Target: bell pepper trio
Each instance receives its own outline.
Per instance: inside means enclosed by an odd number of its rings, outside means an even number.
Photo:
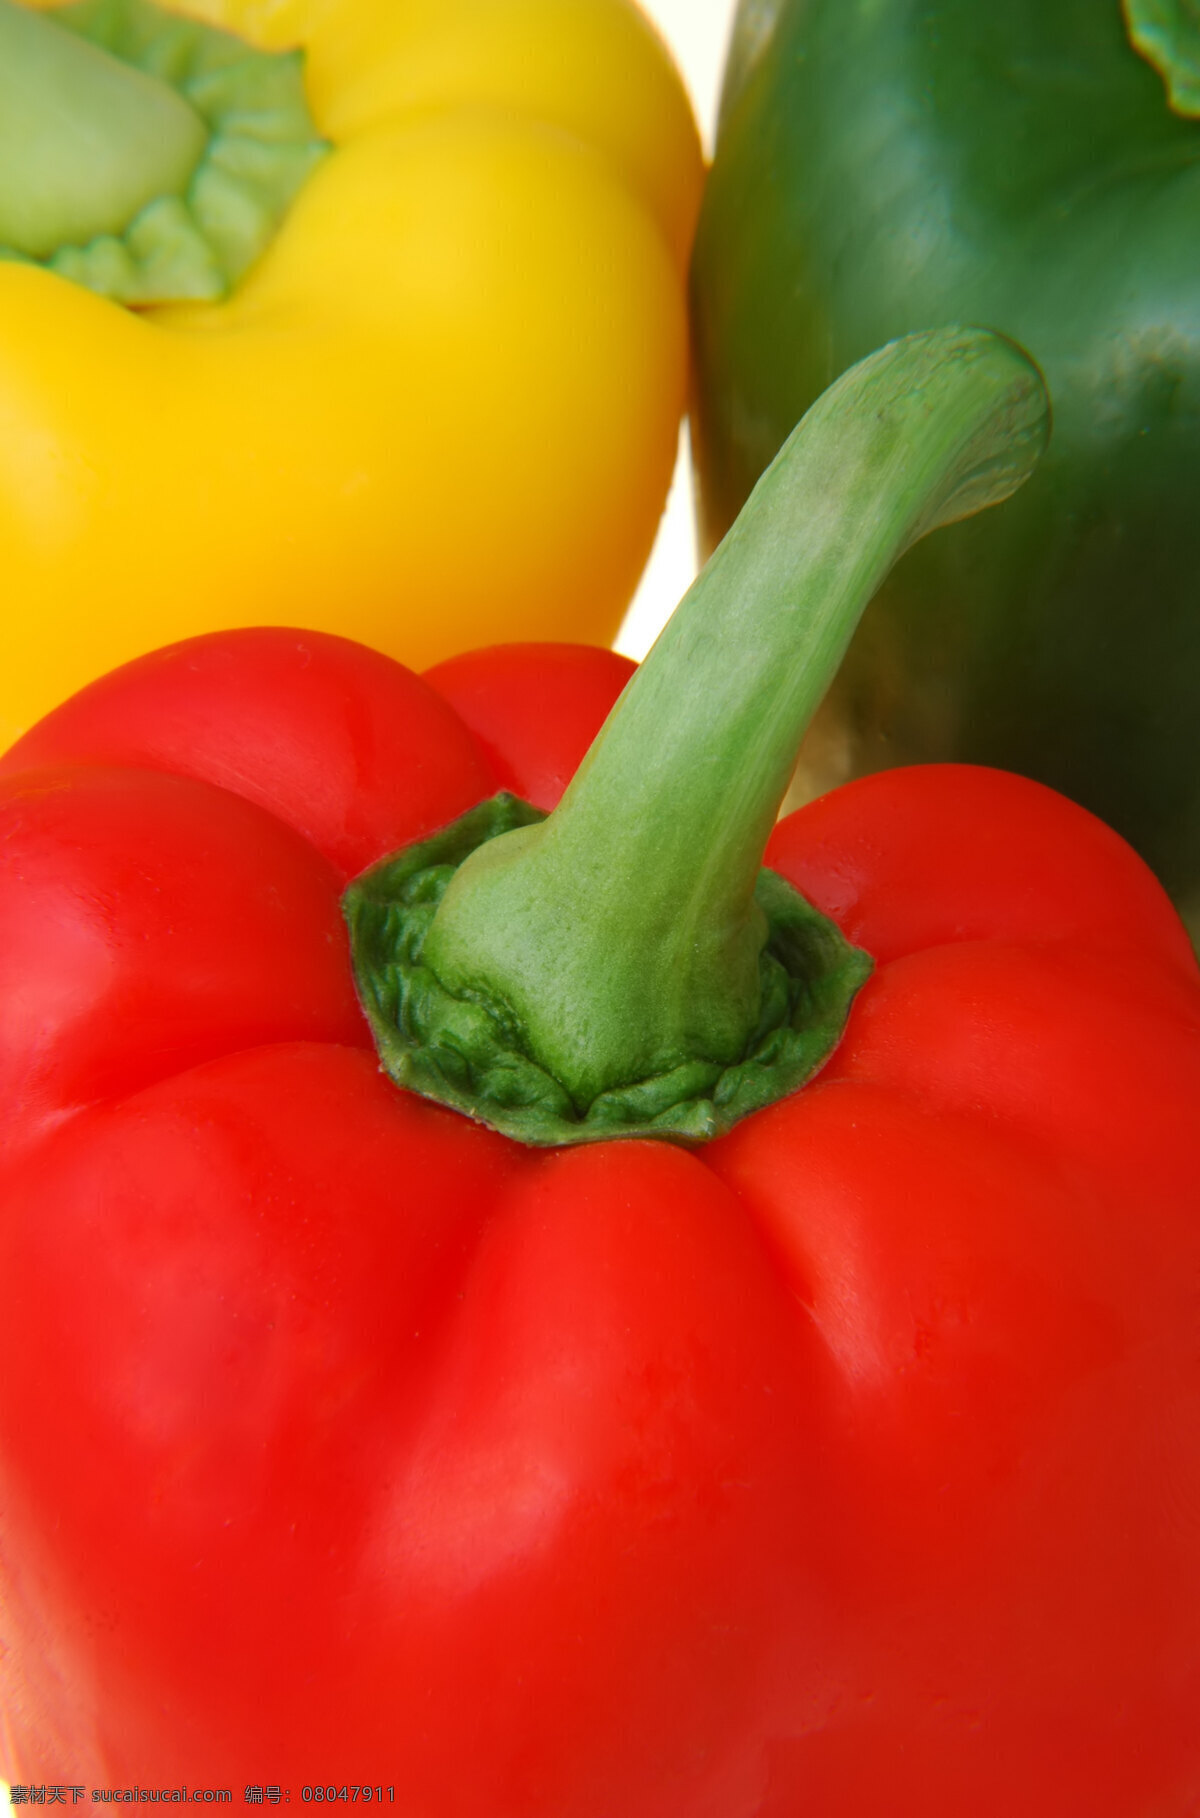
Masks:
[[[132,655],[211,628],[266,622],[337,630],[421,665],[496,637],[611,638],[653,541],[675,460],[686,382],[685,266],[703,167],[687,98],[661,44],[629,0],[432,0],[179,0],[86,0],[58,11],[0,0],[0,523],[5,605],[0,636],[0,745],[84,682]]]
[[[88,0],[54,18],[0,1],[0,400],[13,416],[12,561],[33,605],[8,682],[16,716],[55,703],[0,758],[0,1271],[8,1288],[0,1392],[0,1772],[18,1787],[279,1787],[293,1803],[384,1803],[411,1818],[1185,1818],[1200,1808],[1200,969],[1181,920],[1146,862],[1107,824],[1036,780],[964,763],[885,768],[777,818],[806,732],[892,565],[1018,514],[1046,471],[1049,403],[1039,367],[1003,335],[952,325],[903,336],[851,367],[806,410],[642,666],[584,642],[464,643],[467,565],[480,628],[552,629],[513,576],[562,561],[586,510],[544,416],[651,371],[672,440],[695,135],[661,50],[617,0],[381,5],[375,0],[202,0],[164,15],[132,0]],[[50,67],[80,105],[78,134],[48,131],[32,73]],[[786,8],[744,14],[733,61],[748,85]],[[627,441],[593,415],[591,460],[647,496]],[[618,363],[573,374],[602,315],[629,330]],[[509,286],[498,335],[477,338],[481,260]],[[139,653],[64,698],[69,671],[97,672],[108,635]],[[5,157],[4,121],[17,121],[38,193]],[[593,551],[610,535],[612,494],[594,499]],[[586,631],[587,573],[559,629]]]
[[[213,634],[134,660],[52,711],[0,763],[0,1265],[9,1288],[0,1412],[6,1771],[19,1783],[285,1785],[293,1802],[371,1787],[408,1816],[822,1818],[1187,1814],[1200,1794],[1200,1176],[1200,976],[1182,925],[1153,875],[1113,831],[1044,786],[987,768],[915,767],[860,780],[772,826],[800,735],[865,601],[906,544],[1018,487],[1045,441],[1041,379],[1013,345],[973,330],[903,340],[847,374],[804,421],[641,669],[584,647],[500,647],[415,674],[346,639],[267,628]]]

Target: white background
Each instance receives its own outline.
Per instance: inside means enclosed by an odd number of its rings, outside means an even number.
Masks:
[[[694,576],[696,568],[693,498],[684,432],[675,479],[651,560],[617,639],[618,649],[640,660]],[[644,11],[651,17],[670,46],[692,98],[703,137],[706,155],[710,155],[724,52],[735,8],[735,0],[640,0]]]

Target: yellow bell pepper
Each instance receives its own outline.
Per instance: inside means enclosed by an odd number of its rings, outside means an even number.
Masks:
[[[132,308],[87,286],[126,257],[101,209],[89,255],[56,251],[17,187],[27,159],[10,157],[5,204],[4,135],[0,126],[0,698],[0,747],[89,678],[152,646],[218,627],[276,622],[339,631],[421,666],[481,642],[548,637],[600,642],[613,635],[652,543],[671,474],[686,387],[685,266],[703,172],[694,121],[679,78],[653,29],[628,0],[169,0],[172,20],[235,34],[258,54],[299,50],[314,138],[293,157],[296,191],[228,294],[147,302],[134,285]],[[116,213],[150,207],[175,220],[195,156],[186,120],[165,202],[146,201],[135,181]],[[77,9],[0,0],[16,33],[34,25],[65,34]],[[165,144],[169,131],[151,121],[142,138]],[[79,176],[59,184],[76,213]]]

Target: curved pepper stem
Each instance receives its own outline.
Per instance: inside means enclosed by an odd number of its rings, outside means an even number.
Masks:
[[[762,855],[804,735],[867,603],[904,550],[928,531],[1007,497],[1026,479],[1047,441],[1048,404],[1041,376],[1018,347],[984,331],[952,329],[906,337],[853,368],[819,400],[794,432],[628,687],[556,811],[543,823],[513,829],[478,846],[453,874],[421,942],[422,993],[487,1014],[513,1054],[529,1056],[563,1088],[580,1136],[612,1134],[597,1124],[593,1108],[644,1083],[699,1073],[712,1113],[699,1127],[673,1124],[665,1134],[710,1135],[762,1100],[712,1082],[723,1068],[737,1071],[763,1037],[764,993],[773,989],[762,964],[771,910],[759,877]],[[451,1014],[432,1039],[462,1043]],[[862,971],[843,994],[842,1020]],[[507,1127],[483,1104],[480,1117]]]

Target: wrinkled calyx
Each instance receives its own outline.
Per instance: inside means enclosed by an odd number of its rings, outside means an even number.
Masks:
[[[487,842],[518,828],[539,826],[547,817],[527,803],[504,793],[480,805],[438,834],[365,873],[348,891],[344,907],[356,955],[360,992],[385,1068],[399,1083],[533,1143],[550,1144],[636,1135],[700,1142],[804,1083],[836,1046],[855,992],[871,971],[871,960],[779,876],[765,868],[758,875],[755,898],[766,936],[758,955],[758,1013],[755,1026],[737,1039],[725,1060],[712,1057],[702,1028],[676,1062],[612,1086],[572,1090],[532,1048],[505,998],[448,988],[425,958],[426,938],[458,866]]]
[[[227,33],[161,9],[146,0],[93,0],[44,12],[0,0],[0,258],[36,264],[126,305],[218,300],[227,295],[267,245],[299,188],[327,148],[316,133],[305,96],[301,53],[261,52]]]
[[[859,364],[818,400],[779,455],[621,698],[558,807],[550,817],[503,796],[357,879],[344,898],[359,991],[384,1065],[398,1082],[533,1144],[569,1143],[627,1134],[702,1141],[805,1082],[835,1046],[870,962],[761,860],[802,739],[865,606],[903,550],[928,531],[1009,496],[1033,469],[1048,436],[1048,404],[1040,374],[1019,348],[985,331],[955,328],[905,338]]]

